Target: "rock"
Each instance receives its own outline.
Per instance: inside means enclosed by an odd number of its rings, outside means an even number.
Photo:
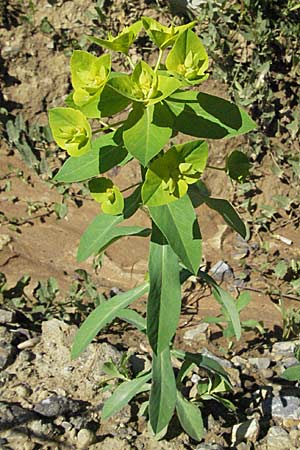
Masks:
[[[220,260],[212,267],[210,271],[213,278],[217,281],[227,281],[233,278],[234,276],[233,270],[225,261],[221,260]]]
[[[70,414],[74,414],[79,412],[80,410],[84,409],[85,404],[82,401],[69,399],[65,397],[61,396],[57,396],[53,395],[43,400],[34,406],[34,411],[46,417],[56,417],[60,415]]]
[[[101,442],[94,444],[90,446],[89,450],[130,450],[130,445],[126,443],[124,443],[124,441],[125,440],[114,437],[107,437]],[[159,448],[159,442],[156,442],[157,448],[158,450]],[[148,447],[147,450],[151,450]]]
[[[291,450],[292,444],[288,434],[283,428],[276,426],[274,426],[269,429],[267,436],[267,449],[270,450]]]
[[[232,365],[233,363],[235,366],[243,368],[246,367],[247,363],[247,361],[246,359],[241,357],[237,355],[231,358]]]
[[[294,446],[299,448],[300,446],[300,430],[295,429],[291,429],[293,430],[290,430],[289,435],[291,441]]]
[[[236,449],[237,450],[251,450],[252,445],[251,444],[247,444],[247,443],[242,442],[240,443],[235,447]]]
[[[53,435],[54,431],[53,425],[50,423],[43,423],[42,420],[32,420],[28,426],[34,435],[41,437],[50,437]]]
[[[295,395],[286,395],[283,393],[281,393],[266,400],[266,402],[270,401],[271,405],[270,406],[272,418],[277,419],[287,419],[291,420],[300,421],[300,391],[297,396]]]
[[[4,247],[10,243],[12,239],[10,235],[5,234],[1,234],[0,237],[0,251],[3,250]]]
[[[89,449],[91,444],[93,443],[95,439],[95,435],[94,434],[91,430],[83,428],[83,429],[80,430],[77,435],[77,448],[80,449]]]
[[[12,311],[4,309],[0,309],[0,324],[5,324],[14,322],[15,316],[15,315],[14,311]]]
[[[209,357],[217,362],[223,367],[228,368],[232,367],[232,365],[230,361],[222,358],[220,358],[216,356],[207,349],[206,348],[202,348],[201,353],[204,355]]]
[[[274,371],[272,369],[268,368],[269,369],[265,369],[261,370],[261,376],[267,379],[269,379],[273,377],[274,375]]]
[[[211,443],[201,443],[203,444],[199,444],[195,449],[196,450],[224,450],[224,447],[221,446],[217,444]]]
[[[232,383],[233,387],[241,387],[241,382],[240,373],[239,369],[235,368],[228,367],[227,369],[226,367],[226,371],[229,376],[230,379]]]
[[[239,443],[245,440],[250,441],[254,443],[257,441],[260,431],[260,427],[259,423],[257,419],[253,419],[234,425],[232,431],[232,443],[234,444]]]
[[[296,340],[294,341],[288,341],[278,342],[274,343],[272,349],[272,353],[284,355],[286,355],[290,353],[292,355],[297,345],[300,345],[300,340]]]
[[[0,430],[2,429],[11,428],[12,426],[16,426],[27,422],[36,418],[37,416],[35,413],[22,407],[15,403],[0,402]]]
[[[260,370],[267,369],[270,365],[271,361],[270,358],[262,357],[260,358],[249,358],[249,360],[248,360],[250,364]]]
[[[296,357],[287,357],[289,358],[284,358],[282,359],[280,364],[282,365],[282,369],[281,373],[287,368],[300,363],[299,362]]]
[[[32,392],[32,390],[27,386],[23,384],[19,384],[15,389],[16,395],[21,398],[26,398],[30,396]]]
[[[14,361],[14,356],[15,358],[16,351],[15,347],[11,344],[7,342],[3,341],[0,341],[0,370],[4,369]]]
[[[200,323],[200,324],[194,327],[190,328],[184,333],[183,338],[183,339],[187,340],[202,341],[207,341],[207,332],[209,325],[210,324],[204,323]]]

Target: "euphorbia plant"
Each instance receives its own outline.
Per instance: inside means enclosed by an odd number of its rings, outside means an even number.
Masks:
[[[111,51],[125,53],[133,70],[129,74],[112,70],[110,52],[98,57],[83,51],[74,51],[71,60],[71,78],[73,89],[66,102],[68,107],[51,109],[49,114],[50,124],[54,138],[60,147],[66,150],[70,156],[56,176],[56,180],[69,183],[89,180],[90,195],[101,205],[102,211],[87,228],[81,239],[78,251],[78,262],[102,252],[112,243],[124,236],[151,236],[149,252],[149,272],[144,283],[101,304],[90,314],[77,333],[72,351],[72,358],[78,357],[101,329],[116,318],[120,318],[134,325],[147,335],[152,351],[152,368],[130,380],[108,364],[105,369],[120,379],[121,383],[105,404],[102,417],[107,418],[119,410],[137,394],[150,390],[149,403],[145,410],[154,433],[160,436],[164,433],[175,411],[183,428],[193,439],[200,440],[203,432],[202,418],[197,397],[192,402],[184,396],[182,390],[188,374],[195,367],[202,367],[222,381],[223,390],[230,385],[225,372],[213,359],[199,354],[187,353],[173,348],[172,343],[178,324],[181,307],[181,283],[191,275],[197,276],[210,285],[216,299],[226,311],[236,337],[240,337],[241,329],[238,312],[233,298],[215,283],[213,279],[199,269],[202,257],[200,228],[194,208],[204,203],[220,213],[229,226],[245,238],[245,226],[229,202],[211,197],[200,179],[207,165],[208,147],[205,138],[216,139],[233,137],[250,131],[256,126],[246,113],[235,105],[220,98],[200,92],[199,85],[207,79],[208,59],[207,54],[199,38],[191,29],[195,24],[166,27],[152,19],[145,17],[115,37],[109,36],[107,40],[89,37],[90,41]],[[124,165],[134,158],[140,165],[140,180],[131,194],[124,198],[119,188],[104,173],[117,165]],[[142,60],[134,64],[128,55],[131,46],[143,28],[158,49],[157,63],[152,67]],[[234,180],[242,180],[248,173],[248,159],[241,153],[236,151],[227,157],[224,169]],[[122,223],[141,207],[148,212],[152,224],[151,229],[138,226],[127,226]],[[128,307],[135,300],[148,293],[146,319]],[[178,131],[192,137],[183,144],[168,146],[169,139],[174,140]],[[172,366],[171,355],[182,360],[182,366],[176,377]],[[126,119],[104,122],[105,118],[120,114]],[[89,119],[98,119],[100,127],[92,131]],[[199,386],[199,397],[203,396],[203,387]]]

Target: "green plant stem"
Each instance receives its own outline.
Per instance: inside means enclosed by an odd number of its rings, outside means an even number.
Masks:
[[[127,191],[130,190],[130,189],[135,187],[141,184],[141,182],[138,182],[130,186],[128,186],[128,187],[121,190],[120,189],[120,193],[121,191],[122,193]]]
[[[224,171],[224,172],[226,171],[226,167],[218,167],[210,165],[206,165],[206,168],[212,169],[220,171]]]
[[[119,121],[112,124],[107,124],[104,122],[100,122],[104,125],[103,126],[97,129],[92,131],[92,134],[96,134],[100,132],[105,131],[109,129],[110,129],[114,131],[117,129],[115,127],[124,123],[125,121],[123,120],[121,121]]]
[[[278,293],[266,290],[256,288],[248,287],[241,287],[240,290],[246,290],[263,294],[271,296],[281,297],[286,298],[291,300],[300,301],[300,297],[295,296],[290,294],[286,294]]]
[[[134,71],[135,66],[130,56],[128,55],[126,55],[127,60],[132,70],[133,69]]]
[[[154,73],[156,73],[159,68],[159,64],[160,65],[163,54],[163,50],[161,49],[159,49],[159,53],[157,61],[154,69]]]

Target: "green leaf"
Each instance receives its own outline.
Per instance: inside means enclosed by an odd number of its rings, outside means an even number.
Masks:
[[[91,146],[91,134],[92,134],[90,125],[83,113],[77,110],[70,108],[54,108],[49,111],[49,121],[52,134],[57,144],[68,152],[70,156],[78,157],[88,152]]]
[[[228,157],[226,161],[226,170],[228,174],[232,179],[237,181],[241,183],[245,181],[245,180],[249,175],[250,163],[248,158],[245,154],[241,152],[236,150],[231,153]]]
[[[174,123],[174,128],[182,133],[203,138],[218,139],[240,135],[248,132],[256,128],[256,125],[246,112],[241,108],[230,102],[221,98],[207,94],[194,91],[181,91],[171,95],[166,102],[172,111],[176,116]]]
[[[240,321],[239,314],[235,301],[231,295],[217,284],[206,272],[199,271],[198,275],[211,286],[212,286],[213,294],[218,303],[224,307],[232,324],[233,329],[236,337],[239,340],[241,336],[241,325]]]
[[[119,311],[125,308],[134,301],[139,298],[147,292],[149,287],[147,282],[127,292],[116,295],[109,300],[99,305],[87,318],[76,333],[71,352],[71,358],[74,359],[78,357],[86,348],[100,330],[117,317]]]
[[[166,67],[169,71],[178,73],[189,81],[198,83],[206,79],[205,72],[208,68],[208,57],[206,51],[199,38],[194,32],[188,29],[181,34],[177,39],[173,47],[168,54],[166,61]]]
[[[169,423],[174,413],[176,402],[176,385],[174,373],[170,357],[170,351],[168,347],[162,352],[155,355],[153,355],[152,372],[152,384],[149,405],[149,415],[150,423],[154,433],[157,434],[165,428]]]
[[[83,261],[93,254],[96,254],[102,251],[111,243],[124,236],[134,235],[137,236],[146,236],[150,233],[148,229],[138,226],[115,226],[124,220],[124,216],[118,216],[106,214],[101,214],[97,216],[87,228],[81,238],[77,254],[77,261],[82,262]]]
[[[300,364],[299,364],[289,367],[282,373],[281,378],[285,379],[289,381],[296,381],[300,380]]]
[[[106,84],[101,94],[97,107],[100,112],[101,117],[108,117],[113,116],[118,113],[122,111],[129,105],[130,101],[129,99],[125,97],[115,90],[111,88],[108,84]]]
[[[130,309],[124,309],[118,313],[118,318],[123,320],[134,326],[140,331],[145,333],[147,324],[145,319],[138,313],[134,310]]]
[[[168,141],[172,133],[172,129],[168,125],[164,126],[161,124],[157,125],[154,121],[155,105],[151,105],[145,108],[138,104],[135,104],[133,110],[130,114],[124,126],[123,138],[126,149],[136,158],[140,161],[143,166],[146,166],[151,159],[156,156]]]
[[[110,179],[103,177],[99,178],[95,178],[89,181],[89,188],[92,198],[101,204],[102,211],[106,214],[112,215],[116,215],[121,214],[124,208],[124,200],[122,194],[119,189]]]
[[[239,234],[245,239],[247,235],[247,230],[245,225],[231,204],[227,200],[223,199],[211,198],[207,192],[206,194],[203,188],[203,183],[200,181],[189,187],[189,194],[192,200],[194,207],[201,205],[202,203],[206,203],[209,207],[219,213],[223,218],[226,223],[235,231]]]
[[[158,206],[170,203],[175,201],[182,197],[186,194],[189,185],[197,182],[206,165],[208,154],[208,147],[206,142],[196,140],[173,146],[168,151],[157,158],[151,163],[146,173],[145,181],[142,188],[142,195],[143,203],[149,206]]]
[[[157,354],[161,352],[170,345],[170,342],[175,334],[179,319],[181,306],[181,292],[179,276],[179,265],[177,256],[168,244],[159,229],[153,224],[152,234],[150,246],[149,261],[149,270],[150,288],[147,305],[147,335],[153,351]]]
[[[89,40],[97,45],[104,47],[110,50],[123,53],[128,54],[129,49],[132,44],[136,38],[142,27],[142,21],[138,21],[129,27],[125,27],[119,35],[115,37],[109,35],[107,40],[91,36],[87,36]]]
[[[214,359],[208,356],[198,353],[186,352],[182,350],[174,349],[172,351],[172,355],[179,359],[196,364],[199,367],[201,367],[215,374],[218,374],[224,378],[228,381],[228,375],[220,364]]]
[[[188,196],[186,195],[175,202],[162,206],[149,208],[150,214],[154,222],[164,235],[169,244],[185,266],[193,273],[196,275],[198,271],[202,255],[202,244],[200,231],[196,215],[192,204]]]
[[[204,433],[204,429],[201,412],[199,408],[196,405],[184,398],[182,394],[177,390],[177,394],[176,409],[179,421],[182,427],[186,433],[196,441],[201,441]]]
[[[70,157],[67,159],[54,178],[55,181],[58,181],[68,183],[83,181],[98,175],[100,173],[99,166],[99,149],[93,149],[92,147],[91,151],[79,157]]]
[[[132,398],[139,393],[149,389],[147,383],[151,378],[152,374],[150,372],[138,378],[121,383],[115,390],[113,394],[105,401],[102,413],[102,419],[106,420],[121,410],[125,406],[129,403]]]
[[[91,151],[84,155],[79,157],[69,157],[54,178],[54,180],[69,183],[83,181],[94,177],[109,170],[115,166],[122,163],[128,155],[127,151],[121,146],[114,141],[115,132],[110,132],[112,133],[105,134],[94,140],[91,145]]]
[[[249,293],[250,292],[245,292],[241,293],[236,301],[236,305],[238,312],[241,312],[251,301],[251,297]]]

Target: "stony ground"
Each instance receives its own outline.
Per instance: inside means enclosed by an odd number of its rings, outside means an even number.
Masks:
[[[129,352],[136,356],[129,359],[129,368],[132,374],[143,364],[149,363],[148,345],[135,331],[119,322],[107,329],[77,361],[70,361],[70,347],[78,325],[89,307],[87,299],[93,299],[92,285],[108,297],[119,289],[126,290],[142,280],[147,267],[147,242],[134,238],[125,239],[108,249],[96,271],[92,259],[81,265],[76,264],[76,251],[81,233],[99,210],[96,204],[88,200],[82,203],[85,193],[76,186],[65,194],[51,184],[52,172],[64,158],[43,136],[43,142],[31,140],[48,163],[47,169],[38,173],[26,165],[21,157],[26,127],[17,138],[1,140],[0,196],[1,206],[0,253],[0,269],[7,280],[0,283],[0,449],[28,449],[183,450],[236,448],[240,450],[287,450],[300,448],[300,391],[296,383],[289,383],[280,378],[283,370],[296,362],[293,351],[299,341],[282,338],[282,316],[266,292],[270,275],[268,265],[280,259],[299,258],[299,230],[283,208],[280,212],[282,218],[275,235],[254,233],[249,242],[240,241],[213,211],[201,207],[198,213],[204,244],[204,267],[235,295],[247,288],[253,299],[242,317],[263,321],[266,332],[263,336],[253,332],[248,333],[228,352],[226,340],[216,330],[200,322],[204,316],[215,314],[217,308],[210,295],[197,280],[190,280],[184,287],[182,316],[176,342],[182,349],[206,352],[216,358],[227,370],[232,380],[233,392],[225,395],[238,409],[231,413],[215,401],[205,402],[203,411],[206,433],[203,443],[197,444],[182,434],[175,419],[165,440],[157,442],[151,435],[144,418],[137,415],[140,398],[109,421],[101,421],[101,410],[109,392],[99,389],[106,378],[101,365],[110,358],[117,363]],[[29,2],[0,2],[0,36],[1,42],[0,73],[1,131],[21,113],[28,127],[47,125],[47,108],[61,105],[70,87],[69,60],[72,49],[84,44],[83,31],[102,35],[106,29],[115,32],[141,15],[149,15],[168,23],[172,17],[166,7],[150,2],[118,0],[107,6],[104,23],[98,20],[93,1],[57,1],[40,0]],[[278,180],[271,155],[265,158],[256,176],[252,195],[258,207],[251,217],[244,215],[249,224],[257,219],[260,205],[271,205],[274,194],[295,198],[296,186]],[[238,193],[225,176],[207,173],[204,180],[215,196],[238,197]],[[235,141],[211,144],[210,164],[218,164],[229,150],[244,143],[243,138]],[[112,174],[122,188],[135,181],[137,175],[135,166],[128,165],[125,171]],[[60,290],[48,293],[43,304],[40,280],[46,281],[50,276],[56,279]],[[226,98],[226,86],[219,82],[209,81],[203,89]],[[55,205],[63,203],[69,207],[65,217],[55,213]],[[84,284],[76,268],[91,274],[91,283]],[[151,50],[142,43],[138,51],[151,59]],[[136,306],[139,311],[144,312],[145,303],[142,299]],[[203,374],[196,373],[189,386],[198,380]],[[291,296],[289,305],[295,306],[299,303]],[[142,224],[146,223],[142,213],[137,219]],[[19,282],[25,273],[30,279]],[[281,289],[278,279],[273,289]]]

